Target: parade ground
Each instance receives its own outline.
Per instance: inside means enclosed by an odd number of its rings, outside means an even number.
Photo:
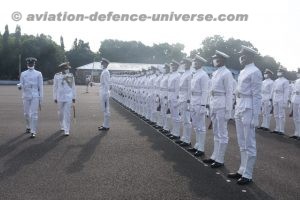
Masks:
[[[52,97],[52,86],[44,86],[44,99],[39,116],[39,126],[36,138],[30,139],[28,134],[24,134],[25,130],[25,123],[21,95],[16,86],[0,86],[0,199],[6,200],[11,199],[17,200],[80,199],[173,199],[187,200],[191,199],[216,200],[266,200],[270,199],[293,200],[300,199],[300,141],[287,138],[293,134],[294,127],[292,119],[287,117],[285,136],[281,136],[257,130],[257,160],[254,171],[253,183],[248,186],[238,186],[234,180],[229,180],[226,176],[229,171],[235,172],[239,166],[240,159],[234,122],[230,121],[228,126],[230,139],[225,158],[225,167],[218,169],[213,169],[191,154],[186,149],[179,146],[115,101],[110,100],[111,118],[111,129],[107,132],[99,132],[98,127],[101,123],[103,118],[100,108],[98,87],[89,88],[89,93],[85,93],[85,86],[77,86],[76,118],[72,120],[72,126],[69,137],[63,135],[59,129],[57,109]],[[206,149],[205,153],[208,158],[212,154],[213,138],[212,130],[208,130],[206,140]],[[274,119],[270,129],[274,128]]]

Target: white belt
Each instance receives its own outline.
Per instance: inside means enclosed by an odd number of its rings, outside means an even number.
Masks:
[[[213,96],[225,96],[225,93],[224,92],[220,92],[212,91],[211,94]]]
[[[238,92],[237,94],[237,98],[252,98],[252,95],[248,95],[244,94]]]
[[[192,95],[195,96],[201,96],[202,94],[202,92],[192,92]]]

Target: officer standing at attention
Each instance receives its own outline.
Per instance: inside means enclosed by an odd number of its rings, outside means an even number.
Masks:
[[[75,82],[73,74],[69,72],[70,67],[69,62],[66,62],[59,65],[59,69],[62,71],[56,74],[55,73],[53,84],[53,94],[54,102],[58,104],[58,110],[59,120],[61,131],[64,131],[64,135],[67,136],[70,134],[70,125],[71,111],[72,103],[76,104],[75,103],[76,95]]]
[[[280,135],[284,135],[284,132],[286,115],[285,111],[288,106],[289,90],[289,82],[284,76],[285,71],[286,73],[286,69],[281,66],[280,66],[277,73],[278,78],[275,80],[273,88],[273,94],[272,99],[274,112],[274,116],[276,124],[276,128],[275,129],[272,133],[274,133]]]
[[[261,129],[265,131],[269,131],[270,125],[272,105],[272,93],[274,81],[270,78],[273,74],[272,70],[266,69],[264,73],[264,80],[262,83],[262,116],[263,118],[261,126],[257,129]]]
[[[191,119],[190,108],[191,88],[191,81],[192,77],[191,66],[192,62],[189,58],[184,58],[182,61],[184,69],[183,68],[184,72],[181,76],[179,82],[179,92],[178,99],[180,107],[179,107],[182,119],[183,125],[183,131],[182,136],[176,143],[183,147],[190,146],[191,144],[191,136],[192,128]]]
[[[104,115],[104,118],[103,125],[99,127],[98,128],[99,131],[108,131],[110,127],[110,119],[109,100],[110,81],[110,73],[107,68],[110,62],[107,59],[103,58],[102,57],[101,64],[103,70],[100,76],[100,108]]]
[[[178,99],[179,91],[179,85],[180,75],[178,71],[178,69],[180,65],[177,61],[173,60],[172,60],[171,64],[172,72],[168,80],[168,103],[170,110],[172,122],[172,126],[171,133],[169,137],[172,139],[174,139],[178,140],[180,137],[180,131],[181,119],[179,113],[179,103]]]
[[[291,102],[292,100],[292,112],[290,116],[292,116],[294,121],[295,129],[294,135],[289,138],[296,139],[300,140],[300,68],[298,68],[297,77],[297,79],[294,84],[293,88],[292,97]]]
[[[193,148],[189,148],[188,151],[193,152],[195,156],[199,157],[200,156],[204,155],[204,151],[206,132],[206,125],[205,121],[206,115],[206,107],[208,98],[209,88],[209,79],[208,75],[202,68],[203,65],[207,63],[207,60],[198,55],[196,55],[194,59],[194,67],[196,71],[192,78],[191,83],[191,114],[192,124],[195,131],[196,137],[196,142]]]
[[[30,137],[33,138],[36,136],[37,130],[38,117],[38,113],[39,107],[41,110],[41,105],[43,98],[43,78],[42,73],[36,70],[35,69],[35,64],[37,60],[36,58],[30,57],[26,59],[27,67],[28,69],[20,74],[20,82],[18,85],[19,90],[22,90],[22,96],[24,108],[24,114],[26,122],[26,133],[31,133]]]
[[[224,158],[228,142],[228,134],[227,125],[228,121],[231,117],[231,113],[233,108],[233,98],[232,94],[233,90],[233,79],[232,74],[225,65],[226,59],[230,57],[226,54],[217,50],[215,54],[212,58],[213,58],[213,65],[218,68],[213,73],[211,83],[210,111],[213,129],[214,139],[214,148],[212,156],[208,159],[203,160],[204,163],[211,164],[211,168],[218,168],[224,166]]]
[[[254,166],[256,159],[256,148],[255,129],[259,123],[259,116],[260,112],[261,104],[262,75],[260,70],[255,66],[254,62],[255,56],[259,54],[253,49],[246,46],[242,46],[240,61],[240,64],[245,67],[240,73],[238,80],[237,91],[236,90],[237,102],[235,115],[236,129],[238,142],[240,150],[241,160],[240,166],[239,170],[235,173],[229,173],[228,176],[230,178],[234,178],[238,179],[237,184],[242,185],[248,184],[252,182],[252,175]]]

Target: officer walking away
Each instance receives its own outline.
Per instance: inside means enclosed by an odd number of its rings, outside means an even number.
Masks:
[[[33,138],[35,137],[37,132],[38,117],[38,113],[39,107],[41,110],[41,105],[43,98],[43,78],[42,73],[36,70],[35,69],[35,64],[37,61],[37,59],[32,57],[28,57],[30,58],[26,58],[27,68],[28,68],[26,71],[22,72],[20,78],[20,82],[18,85],[19,90],[22,90],[22,96],[24,108],[24,114],[26,122],[26,133],[30,133],[30,137]]]
[[[53,94],[54,102],[59,105],[58,106],[58,110],[59,120],[61,131],[64,131],[64,136],[69,136],[70,132],[70,124],[71,112],[72,104],[74,104],[73,106],[74,118],[75,116],[75,101],[76,97],[75,80],[73,74],[69,72],[70,67],[69,62],[66,62],[59,65],[59,68],[61,72],[55,74],[53,84]]]
[[[238,179],[237,184],[242,185],[248,184],[252,182],[252,175],[254,166],[256,159],[256,146],[255,129],[259,123],[259,117],[261,105],[262,74],[260,70],[255,66],[254,61],[256,55],[259,53],[253,49],[246,46],[242,46],[240,61],[240,64],[245,67],[240,73],[238,80],[237,91],[236,90],[237,102],[235,116],[237,137],[240,150],[241,160],[240,166],[239,170],[235,173],[229,173],[228,176],[230,178],[234,178]]]
[[[103,125],[99,127],[98,128],[99,131],[108,131],[110,127],[110,118],[109,103],[109,99],[110,81],[110,73],[107,68],[110,62],[107,59],[103,58],[102,57],[101,64],[103,70],[100,76],[100,108],[104,115]]]

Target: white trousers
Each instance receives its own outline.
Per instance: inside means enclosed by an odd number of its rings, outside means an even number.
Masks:
[[[110,108],[109,103],[109,95],[101,95],[100,100],[100,108],[103,113],[104,118],[103,123],[103,125],[102,126],[106,128],[110,128],[110,111],[109,106]]]
[[[267,101],[263,101],[262,104],[262,116],[263,118],[262,122],[261,127],[268,128],[269,130],[270,126],[270,122],[272,114],[270,113],[272,108],[270,101],[269,100]]]
[[[171,134],[178,137],[180,136],[180,131],[181,119],[179,113],[179,107],[178,100],[174,100],[176,99],[170,101],[170,109],[172,121],[172,127]]]
[[[300,137],[300,104],[298,103],[293,103],[293,118],[295,127],[295,131],[294,135]]]
[[[227,126],[228,120],[225,119],[225,108],[221,109],[219,109],[212,112],[211,114],[211,118],[213,127],[214,141],[214,149],[211,158],[212,159],[220,163],[224,163],[224,158],[228,142],[228,133]]]
[[[61,129],[62,129],[66,132],[69,132],[70,130],[71,114],[72,103],[71,101],[69,102],[58,102],[58,109],[59,121]]]
[[[196,137],[196,142],[194,146],[194,148],[200,151],[204,152],[205,143],[206,133],[206,122],[205,124],[206,116],[206,108],[201,108],[203,107],[199,105],[195,105],[191,107],[192,112],[191,113],[192,125],[195,131]]]
[[[30,99],[23,99],[24,113],[25,118],[26,122],[26,128],[31,130],[31,133],[36,133],[37,131],[38,116],[39,102],[39,98],[32,98]]]
[[[253,170],[256,159],[256,155],[257,153],[256,149],[255,128],[254,126],[251,126],[251,122],[253,115],[253,110],[251,109],[247,109],[242,112],[236,113],[235,115],[236,129],[238,142],[240,150],[241,157],[241,161],[240,166],[238,172],[240,174],[244,177],[250,179],[252,179]]]
[[[190,143],[191,141],[191,133],[192,129],[191,118],[191,114],[189,110],[187,102],[182,102],[180,105],[180,111],[182,119],[183,125],[183,131],[182,135],[181,140],[182,141],[186,143]]]
[[[286,119],[285,109],[282,105],[281,103],[276,103],[278,102],[274,103],[273,108],[274,106],[274,116],[276,124],[275,132],[276,131],[284,133],[285,125],[285,117]]]

